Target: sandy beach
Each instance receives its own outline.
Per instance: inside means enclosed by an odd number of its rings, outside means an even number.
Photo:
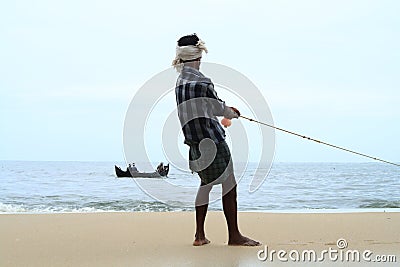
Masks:
[[[0,266],[214,266],[269,266],[273,265],[290,266],[294,264],[288,255],[289,251],[296,250],[301,254],[305,250],[315,250],[319,258],[321,250],[332,248],[338,250],[337,240],[341,238],[347,242],[347,246],[343,251],[349,250],[372,251],[370,258],[375,261],[375,255],[396,255],[397,264],[400,260],[400,212],[352,213],[267,213],[243,212],[239,214],[240,229],[243,233],[262,242],[262,247],[227,247],[227,232],[223,212],[209,212],[206,222],[206,233],[212,244],[201,247],[192,247],[194,231],[194,212],[170,212],[154,213],[82,213],[48,214],[0,214]],[[257,257],[264,257],[266,253],[258,253],[268,247],[268,253],[272,250],[285,250],[289,262],[283,262],[275,256],[262,261]],[[335,266],[351,264],[345,261],[331,261],[326,253],[323,264]],[[391,266],[387,263],[367,263],[362,260],[356,265],[381,266]],[[305,262],[296,265],[309,266],[310,262]]]

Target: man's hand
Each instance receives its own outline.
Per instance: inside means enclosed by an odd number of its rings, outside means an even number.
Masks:
[[[240,117],[241,114],[239,110],[234,107],[229,107]]]
[[[228,119],[239,118],[240,114],[240,113],[236,108],[232,107],[230,107],[226,106],[225,109],[224,113],[224,117]]]

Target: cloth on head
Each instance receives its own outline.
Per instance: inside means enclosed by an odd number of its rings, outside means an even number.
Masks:
[[[182,46],[177,45],[176,50],[176,56],[172,63],[172,66],[179,72],[181,72],[184,60],[185,61],[187,61],[195,59],[200,58],[202,57],[202,53],[204,50],[207,54],[209,52],[208,51],[203,41],[199,39],[199,40],[196,45],[192,45]]]

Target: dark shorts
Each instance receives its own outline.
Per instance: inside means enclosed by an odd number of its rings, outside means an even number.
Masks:
[[[225,181],[229,176],[233,174],[233,164],[231,158],[231,154],[228,146],[226,142],[222,141],[216,145],[216,153],[214,158],[209,158],[202,162],[198,161],[201,155],[199,148],[199,145],[191,145],[189,151],[189,166],[192,171],[198,173],[201,180],[202,184],[219,184]],[[215,153],[211,153],[212,155]]]

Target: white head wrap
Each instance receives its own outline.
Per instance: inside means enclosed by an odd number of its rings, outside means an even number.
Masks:
[[[196,45],[178,46],[176,48],[176,56],[172,63],[172,64],[178,72],[181,72],[183,65],[182,61],[184,61],[196,59],[202,57],[202,53],[204,50],[207,54],[208,52],[204,42],[201,40],[199,40]]]

